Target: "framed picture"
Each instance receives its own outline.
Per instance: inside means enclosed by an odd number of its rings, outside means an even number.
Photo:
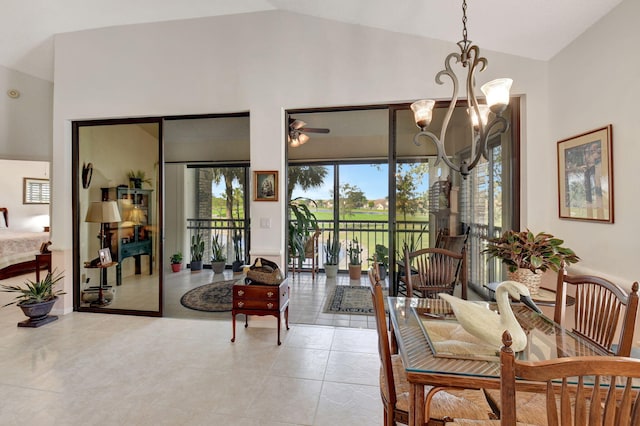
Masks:
[[[558,158],[559,218],[595,221],[613,223],[614,219],[612,144],[612,124],[604,127],[562,140],[557,142]]]
[[[254,171],[254,201],[278,201],[278,171]]]
[[[112,263],[112,259],[111,255],[110,250],[109,248],[99,249],[99,256],[100,262],[102,266],[108,265]]]

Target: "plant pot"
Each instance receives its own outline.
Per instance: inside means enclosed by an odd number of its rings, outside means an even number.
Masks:
[[[338,269],[338,265],[336,264],[326,264],[324,265],[325,273],[327,278],[335,279],[337,277]]]
[[[197,261],[191,261],[190,268],[191,268],[191,272],[198,272],[202,270],[203,265],[203,261],[201,260]]]
[[[140,178],[129,178],[130,184],[130,188],[142,189],[142,179]]]
[[[360,264],[349,264],[349,276],[351,280],[360,280],[362,273],[362,265]]]
[[[212,261],[211,266],[214,273],[223,273],[225,269],[226,265],[226,261]]]
[[[539,290],[541,282],[542,277],[542,273],[535,273],[528,269],[524,268],[520,268],[514,272],[508,272],[507,275],[508,279],[514,281],[524,284],[529,290],[532,296],[537,294]]]
[[[380,280],[385,280],[387,276],[387,270],[385,266],[380,264],[378,266],[379,272],[379,276]]]
[[[172,263],[171,266],[173,272],[179,272],[181,269],[181,263]]]
[[[56,296],[54,299],[44,302],[32,304],[27,304],[19,303],[18,305],[29,319],[18,323],[18,327],[33,327],[31,328],[39,327],[50,322],[57,320],[58,316],[52,316],[48,315],[58,298]]]
[[[241,272],[243,269],[244,262],[239,260],[237,260],[232,263],[232,270],[234,273],[237,272]]]

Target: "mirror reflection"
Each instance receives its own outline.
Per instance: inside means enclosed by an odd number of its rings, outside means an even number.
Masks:
[[[160,122],[137,123],[95,125],[79,123],[77,132],[78,164],[78,227],[79,309],[93,310],[98,309],[160,312],[160,276],[158,263],[160,248],[158,235],[160,178],[159,150],[160,144]]]

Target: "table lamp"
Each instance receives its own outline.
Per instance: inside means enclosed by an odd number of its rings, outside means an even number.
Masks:
[[[91,202],[85,218],[85,222],[96,223],[101,223],[99,238],[100,238],[100,249],[105,248],[106,232],[107,234],[105,225],[114,222],[120,222],[121,218],[116,201],[98,201],[96,202]]]

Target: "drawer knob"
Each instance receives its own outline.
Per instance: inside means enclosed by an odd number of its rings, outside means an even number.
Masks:
[[[274,305],[272,304],[274,303],[267,303],[267,307],[270,309],[272,309]]]
[[[239,290],[237,294],[239,295],[237,296],[242,296],[244,295],[244,291],[243,290]]]
[[[273,297],[274,293],[275,292],[270,291],[268,292],[267,293],[267,297],[271,297],[269,298]]]
[[[244,302],[238,302],[238,307],[241,308],[244,306]]]

